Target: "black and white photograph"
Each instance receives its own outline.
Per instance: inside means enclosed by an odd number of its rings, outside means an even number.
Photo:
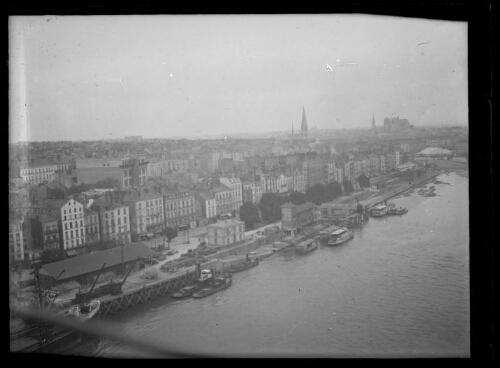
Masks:
[[[8,117],[10,353],[14,354],[106,358],[471,358],[471,330],[469,164],[469,27],[466,21],[352,13],[326,14],[245,14],[13,15],[8,18]]]

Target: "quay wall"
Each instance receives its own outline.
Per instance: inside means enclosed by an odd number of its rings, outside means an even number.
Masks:
[[[441,174],[443,173],[438,171],[433,170],[433,172],[421,179],[412,183],[413,184],[408,184],[404,187],[395,191],[391,191],[388,193],[384,195],[380,196],[377,197],[376,201],[372,202],[368,207],[370,207],[381,203],[387,200],[405,192],[414,188],[426,182],[427,181],[432,179],[436,177]]]
[[[250,239],[243,244],[232,247],[207,256],[205,257],[212,260],[215,259],[225,258],[229,256],[238,255],[243,252],[252,251],[257,249],[261,246],[270,244],[282,238],[283,234],[279,230],[279,232],[274,233],[267,236],[256,236]]]

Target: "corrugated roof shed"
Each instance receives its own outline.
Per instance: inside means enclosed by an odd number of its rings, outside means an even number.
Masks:
[[[106,263],[105,269],[122,263],[122,247],[118,247],[111,249],[99,252],[44,265],[40,269],[39,274],[57,278],[64,269],[66,271],[59,277],[58,281],[61,281],[92,272],[98,271],[102,267],[103,263]],[[143,243],[134,243],[123,246],[123,262],[128,262],[133,261],[139,257],[147,257],[152,254],[152,250]]]

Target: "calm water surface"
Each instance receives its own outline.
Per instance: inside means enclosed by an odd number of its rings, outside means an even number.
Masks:
[[[299,256],[292,251],[267,258],[256,268],[235,274],[230,288],[203,299],[176,300],[165,297],[106,318],[117,323],[119,332],[165,344],[182,347],[199,353],[256,356],[271,354],[276,356],[335,357],[468,357],[470,350],[468,178],[453,173],[436,178],[446,184],[427,183],[426,187],[435,186],[436,197],[422,197],[416,191],[394,199],[394,203],[410,210],[406,215],[372,218],[362,229],[356,230],[354,239],[343,245],[335,247],[324,246],[308,254]],[[144,353],[107,339],[84,342],[73,354],[109,357],[146,357]]]

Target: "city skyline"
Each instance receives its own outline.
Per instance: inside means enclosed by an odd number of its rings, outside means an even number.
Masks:
[[[261,15],[257,16],[36,16],[11,17],[9,24],[9,54],[10,100],[9,141],[41,141],[117,139],[138,134],[146,138],[195,138],[199,136],[234,135],[291,130],[292,125],[298,129],[305,106],[309,128],[328,129],[370,128],[374,113],[377,126],[381,126],[385,117],[397,116],[408,119],[414,126],[467,124],[467,23],[361,15]]]

